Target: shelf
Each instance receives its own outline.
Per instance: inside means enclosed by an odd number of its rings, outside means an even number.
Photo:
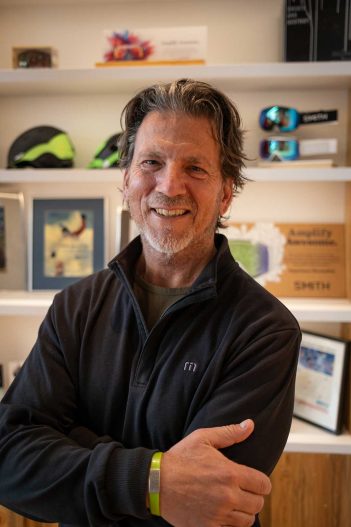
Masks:
[[[285,448],[285,452],[316,453],[345,454],[351,455],[351,433],[345,432],[339,436],[314,426],[296,418],[293,418],[292,426],[287,443]]]
[[[324,322],[347,323],[351,323],[351,301],[346,299],[307,298],[279,298],[300,322]]]
[[[351,87],[351,62],[344,62],[261,63],[233,64],[214,64],[195,66],[123,66],[82,69],[6,69],[0,70],[0,95],[36,95],[70,94],[85,93],[110,93],[127,92],[132,93],[144,87],[148,84],[160,81],[167,82],[177,78],[186,77],[194,78],[208,82],[224,90],[234,91],[280,90],[305,89],[314,90],[322,86],[324,90],[332,88],[339,89]]]
[[[300,322],[326,322],[351,323],[351,301],[344,299],[316,299],[304,298],[300,299],[294,298],[279,299],[288,307]],[[44,315],[51,303],[55,292],[49,291],[6,291],[0,291],[0,316],[12,315],[14,316],[21,315]]]
[[[83,168],[61,169],[35,169],[27,168],[25,169],[0,169],[0,183],[8,184],[19,183],[46,183],[50,184],[63,183],[107,183],[109,182],[122,184],[122,174],[120,170],[116,169],[87,169]]]
[[[309,168],[301,167],[291,167],[287,168],[277,166],[276,168],[254,167],[249,167],[244,174],[254,181],[259,182],[346,182],[351,181],[351,167],[333,167],[329,168],[307,167]]]
[[[27,169],[0,169],[0,184],[27,183],[34,183],[38,182],[47,183],[62,183],[67,182],[71,183],[75,182],[80,183],[122,183],[122,172],[118,169],[87,169],[83,168],[63,169]],[[351,167],[315,168],[280,168],[248,167],[245,171],[245,175],[254,182],[344,182],[351,181]]]
[[[23,291],[0,291],[0,315],[19,316],[44,316],[52,302],[54,295],[56,291],[48,292],[37,291],[33,292]]]

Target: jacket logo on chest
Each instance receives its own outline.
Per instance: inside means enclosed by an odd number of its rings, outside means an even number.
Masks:
[[[185,362],[183,370],[186,371],[193,372],[193,374],[196,370],[197,368],[197,364],[196,362],[192,362],[186,361],[188,362]]]

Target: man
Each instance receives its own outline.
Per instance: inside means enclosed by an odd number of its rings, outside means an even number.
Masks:
[[[72,525],[133,527],[142,526],[210,527],[259,525],[257,516],[271,487],[268,477],[284,448],[291,422],[295,373],[300,334],[296,321],[283,305],[240,269],[231,256],[225,236],[214,234],[236,191],[244,185],[242,170],[244,163],[240,117],[228,98],[207,84],[185,79],[165,85],[156,85],[137,94],[124,109],[125,131],[120,146],[124,180],[124,198],[141,234],[102,271],[69,287],[57,295],[40,329],[38,339],[26,363],[5,396],[0,413],[0,503],[30,517]]]

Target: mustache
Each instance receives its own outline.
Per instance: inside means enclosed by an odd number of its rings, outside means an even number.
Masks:
[[[159,192],[156,192],[149,197],[147,204],[150,208],[161,208],[166,207],[164,208],[171,207],[178,208],[193,209],[195,205],[194,201],[189,197],[178,196],[172,197],[167,196]]]

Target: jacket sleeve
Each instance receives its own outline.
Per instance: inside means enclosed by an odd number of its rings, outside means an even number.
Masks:
[[[127,449],[121,444],[108,437],[98,438],[92,431],[74,426],[79,421],[76,382],[73,365],[68,363],[67,356],[62,353],[60,339],[55,328],[55,311],[52,305],[40,328],[37,341],[29,356],[0,404],[0,503],[16,512],[37,520],[70,524],[101,525],[110,525],[115,521],[127,515],[143,518],[149,517],[145,501],[149,468],[153,450],[142,448]]]
[[[295,328],[272,332],[254,339],[240,353],[232,349],[224,365],[217,365],[223,373],[220,380],[211,393],[204,396],[204,403],[187,428],[186,435],[198,428],[219,426],[238,423],[247,418],[252,418],[256,425],[253,434],[245,441],[224,450],[225,455],[234,461],[257,469],[270,474],[282,453],[287,440],[291,425],[293,411],[295,379],[301,334],[297,325]]]

